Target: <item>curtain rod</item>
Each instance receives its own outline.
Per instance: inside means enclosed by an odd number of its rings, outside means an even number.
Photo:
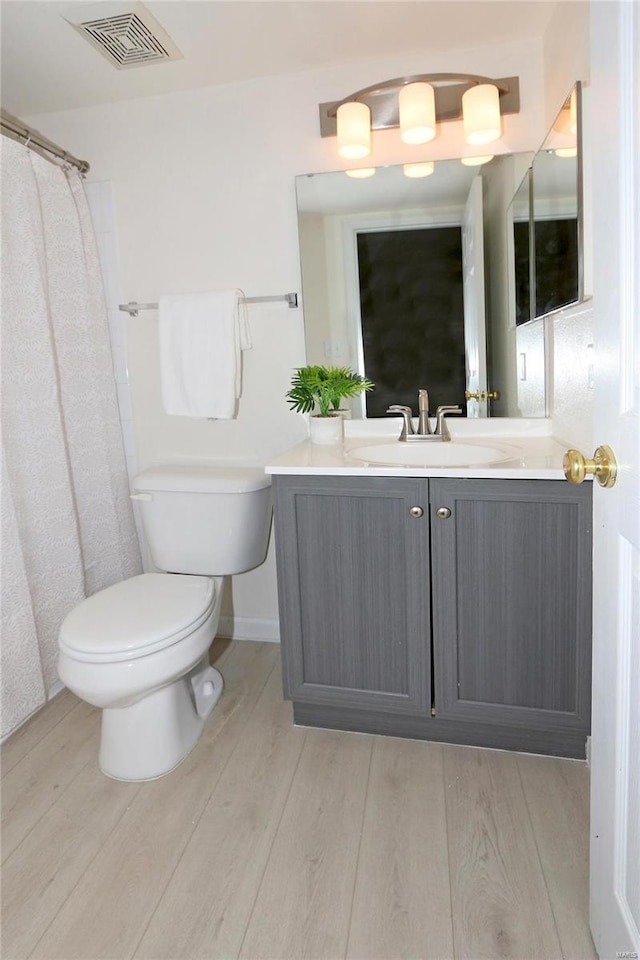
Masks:
[[[298,297],[297,293],[287,293],[287,294],[275,296],[245,297],[240,298],[240,302],[244,304],[270,302],[287,302],[290,308],[298,308]],[[129,302],[128,304],[119,304],[119,310],[126,312],[132,317],[137,317],[139,310],[158,310],[159,303],[147,303]]]
[[[2,109],[0,113],[0,127],[2,134],[6,135],[13,139],[23,142],[25,145],[39,153],[45,151],[77,168],[81,174],[86,174],[91,167],[88,162],[75,157],[34,129],[27,126],[18,119]]]

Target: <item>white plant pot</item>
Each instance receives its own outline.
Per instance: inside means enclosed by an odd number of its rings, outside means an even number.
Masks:
[[[315,416],[312,415],[309,420],[310,443],[315,444],[331,445],[342,443],[344,434],[344,422],[342,417],[331,415],[327,417]]]

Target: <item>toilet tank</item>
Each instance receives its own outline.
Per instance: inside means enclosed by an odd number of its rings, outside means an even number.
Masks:
[[[158,569],[169,572],[212,576],[236,574],[253,568],[264,562],[267,551],[272,513],[271,483],[260,467],[162,465],[142,471],[133,479],[132,498],[139,503],[151,560]]]

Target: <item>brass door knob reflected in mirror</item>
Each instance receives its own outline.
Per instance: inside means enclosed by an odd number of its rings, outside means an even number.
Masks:
[[[614,454],[610,447],[604,445],[597,448],[592,459],[586,459],[580,451],[570,448],[563,457],[563,468],[566,479],[571,483],[578,484],[583,482],[588,475],[594,475],[600,485],[609,488],[615,484],[617,476],[617,462]]]
[[[493,400],[497,401],[500,397],[499,390],[483,391],[474,391],[474,392],[466,390],[465,393],[465,400],[476,400],[480,401]]]

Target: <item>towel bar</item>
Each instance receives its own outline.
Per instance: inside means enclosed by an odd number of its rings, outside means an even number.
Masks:
[[[298,294],[294,292],[276,296],[248,297],[241,298],[240,302],[248,304],[252,303],[275,302],[287,302],[290,308],[298,308]],[[132,317],[137,317],[140,310],[158,310],[159,303],[147,303],[129,302],[128,304],[119,304],[119,310],[127,313]]]

